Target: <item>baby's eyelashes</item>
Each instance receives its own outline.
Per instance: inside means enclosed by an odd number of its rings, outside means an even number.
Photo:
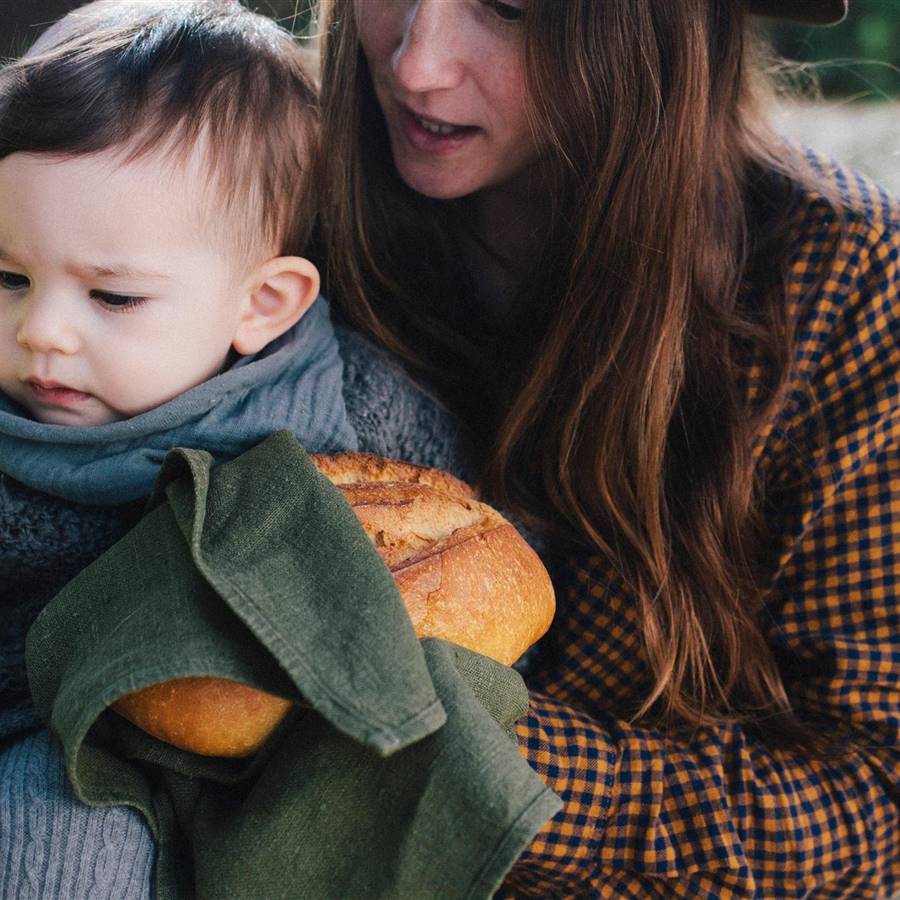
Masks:
[[[133,309],[148,301],[149,297],[113,293],[104,291],[93,290],[90,293],[91,297],[99,302],[105,307],[113,311],[124,311]]]
[[[13,291],[25,289],[29,287],[30,281],[28,277],[17,273],[6,271],[0,271],[0,288],[7,290]]]
[[[90,297],[106,308],[115,311],[131,310],[147,301],[150,297],[115,293],[94,289],[89,291]],[[0,270],[0,290],[13,291],[19,291],[28,289],[32,283],[28,277],[19,273]]]

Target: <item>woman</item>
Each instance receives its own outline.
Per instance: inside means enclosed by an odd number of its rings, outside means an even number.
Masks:
[[[543,896],[890,896],[900,876],[900,647],[894,547],[900,536],[900,318],[900,214],[874,185],[781,144],[761,126],[744,5],[736,0],[334,0],[324,23],[323,107],[329,162],[325,217],[329,294],[347,319],[438,384],[484,442],[483,486],[489,498],[546,529],[570,555],[559,567],[560,607],[555,626],[528,678],[532,709],[519,728],[520,749],[566,803],[509,873],[507,893]],[[750,3],[757,10],[828,23],[844,15],[843,2]]]

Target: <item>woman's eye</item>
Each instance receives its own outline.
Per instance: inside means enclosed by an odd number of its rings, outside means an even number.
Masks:
[[[0,271],[0,287],[5,290],[15,291],[25,289],[30,286],[30,281],[28,277],[17,273],[5,271]]]
[[[503,0],[485,0],[485,4],[499,17],[507,22],[516,22],[520,21],[524,18],[525,10],[524,6],[513,3],[503,2]]]
[[[147,301],[147,297],[117,294],[103,291],[94,290],[90,292],[91,297],[110,310],[121,311],[133,309]]]

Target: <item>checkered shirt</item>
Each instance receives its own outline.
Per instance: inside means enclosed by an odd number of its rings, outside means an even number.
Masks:
[[[813,164],[841,192],[850,209],[842,223],[822,194],[808,193],[798,216],[789,298],[800,322],[791,381],[784,405],[760,439],[757,458],[766,478],[768,527],[774,538],[766,632],[779,660],[787,660],[783,674],[797,717],[829,733],[851,732],[856,748],[849,756],[820,757],[772,749],[737,724],[701,730],[681,739],[632,725],[616,714],[647,694],[652,681],[642,648],[638,615],[630,598],[604,560],[590,555],[570,558],[558,586],[559,611],[537,670],[528,676],[531,710],[519,724],[520,750],[565,804],[516,863],[499,894],[504,897],[889,898],[900,890],[900,351],[900,207],[870,181],[819,160]]]

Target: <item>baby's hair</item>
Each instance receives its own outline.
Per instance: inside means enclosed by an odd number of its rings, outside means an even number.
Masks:
[[[318,121],[316,92],[308,71],[305,51],[277,23],[242,6],[237,0],[102,0],[74,10],[46,31],[23,57],[0,70],[0,159],[18,151],[67,157],[121,149],[124,163],[161,151],[176,161],[187,160],[199,146],[209,175],[209,208],[213,223],[237,237],[240,248],[248,254],[266,246],[279,254],[301,254],[309,238],[313,213],[306,190]]]

